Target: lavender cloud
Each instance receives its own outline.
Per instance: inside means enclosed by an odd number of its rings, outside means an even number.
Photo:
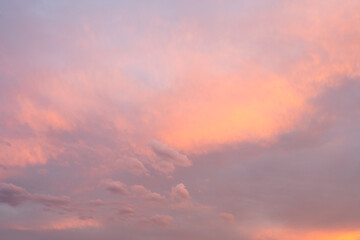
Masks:
[[[15,185],[6,183],[0,183],[0,202],[3,203],[9,204],[11,206],[15,207],[31,199],[31,194],[29,193],[24,189]]]
[[[112,180],[110,179],[106,179],[108,180],[104,180],[103,183],[108,191],[114,194],[128,195],[127,194],[129,193],[126,184],[119,181]]]
[[[51,208],[55,208],[68,209],[71,203],[71,199],[67,196],[56,196],[40,194],[31,194],[25,190],[25,189],[15,185],[7,183],[0,183],[0,202],[7,204],[13,207],[16,207],[26,202],[31,202],[43,205],[43,206]]]
[[[174,170],[176,166],[187,167],[191,166],[192,164],[191,160],[189,160],[187,156],[178,152],[174,149],[171,148],[165,144],[154,140],[153,140],[148,143],[148,145],[155,154],[158,157],[152,163],[152,167],[156,169],[165,173],[169,173],[173,171]]]

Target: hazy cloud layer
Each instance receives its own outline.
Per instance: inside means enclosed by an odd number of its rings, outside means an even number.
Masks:
[[[360,27],[360,1],[351,0],[307,1],[303,0],[285,1],[262,0],[136,1],[91,0],[17,1],[0,1],[0,236],[6,239],[66,239],[183,240],[239,239],[248,240],[358,240],[360,236],[359,146],[360,138]]]

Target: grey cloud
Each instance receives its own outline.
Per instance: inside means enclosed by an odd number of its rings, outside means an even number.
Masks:
[[[11,206],[15,207],[31,199],[31,194],[29,193],[24,189],[15,185],[6,183],[0,183],[0,201],[1,203],[5,203]]]
[[[152,163],[152,167],[156,169],[165,173],[169,173],[173,171],[177,165],[178,166],[185,167],[192,166],[192,161],[184,154],[179,153],[179,152],[163,143],[153,140],[148,143],[148,145],[153,152],[158,157]]]
[[[124,208],[120,208],[118,211],[118,214],[122,216],[131,216],[135,214],[135,212],[133,208],[129,207],[122,207]]]
[[[4,170],[7,170],[7,167],[4,165],[0,164],[0,168]]]
[[[49,207],[55,207],[62,208],[70,206],[71,200],[68,196],[59,196],[43,195],[37,194],[32,196],[34,197],[32,198],[34,201],[44,205],[44,206]]]
[[[127,195],[128,193],[127,185],[119,181],[116,181],[109,179],[105,180],[103,182],[106,187],[107,190],[112,193],[116,194]]]
[[[64,196],[57,196],[38,194],[31,194],[25,190],[25,189],[15,185],[7,183],[0,183],[0,203],[4,203],[9,205],[15,207],[22,204],[26,202],[32,202],[40,204],[44,206],[52,208],[53,207],[57,208],[66,209],[71,203],[70,197]]]
[[[148,174],[148,171],[142,162],[136,158],[132,157],[130,157],[119,161],[121,165],[121,168],[132,173],[133,174],[138,176],[144,174]]]
[[[262,146],[253,145],[245,143],[222,152],[201,156],[196,166],[188,170],[183,178],[193,181],[192,177],[196,174],[211,179],[207,182],[197,183],[202,192],[193,192],[192,197],[216,206],[225,206],[224,211],[233,213],[237,216],[236,221],[247,222],[255,222],[270,221],[289,228],[302,229],[350,229],[357,230],[360,223],[360,212],[358,206],[360,199],[360,192],[358,187],[360,163],[359,159],[360,125],[359,103],[360,83],[356,81],[349,81],[341,85],[327,90],[311,101],[318,111],[308,122],[292,132],[280,136],[277,142]],[[221,165],[218,159],[222,159]]]

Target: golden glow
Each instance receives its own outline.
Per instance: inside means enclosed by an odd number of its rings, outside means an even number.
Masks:
[[[174,105],[169,111],[170,115],[161,122],[169,122],[168,126],[161,130],[161,138],[166,142],[173,146],[188,151],[199,151],[199,148],[203,150],[207,146],[214,146],[218,144],[229,144],[244,141],[271,141],[274,136],[292,127],[301,115],[306,110],[305,97],[285,81],[268,75],[268,79],[256,79],[250,80],[251,83],[244,83],[238,78],[233,78],[226,80],[208,81],[194,89],[186,89],[191,92],[187,94],[182,98],[172,98],[168,99],[168,103]],[[201,90],[206,87],[206,91]]]
[[[255,237],[256,240],[263,240],[267,239],[282,240],[284,239],[289,240],[359,240],[360,236],[360,231],[336,231],[332,230],[326,231],[327,230],[321,231],[299,231],[288,229],[275,228],[273,229],[269,229],[261,231],[261,233],[257,234]]]

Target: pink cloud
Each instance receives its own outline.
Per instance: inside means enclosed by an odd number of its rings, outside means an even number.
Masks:
[[[249,236],[263,227],[264,222],[288,226],[290,230],[283,232],[271,228],[264,238],[283,239],[357,239],[359,220],[355,189],[358,149],[358,89],[355,84],[325,100],[317,98],[338,88],[350,81],[359,82],[360,69],[359,56],[359,1],[282,1],[220,1],[168,3],[136,6],[130,1],[80,2],[69,5],[60,1],[44,2],[33,4],[1,3],[1,20],[0,109],[0,179],[12,179],[19,184],[59,192],[60,196],[31,193],[21,187],[7,183],[0,183],[0,201],[5,209],[0,216],[0,228],[14,217],[29,222],[44,213],[44,229],[86,228],[100,224],[97,219],[110,219],[107,224],[111,225],[118,218],[130,216],[136,221],[143,217],[148,226],[171,226],[175,217],[182,234],[163,232],[146,235],[150,239],[206,239],[210,237],[229,239],[248,239],[235,234],[251,225]],[[215,216],[227,222],[235,222],[234,214],[243,227],[208,220]],[[130,223],[122,223],[113,231],[131,232]],[[160,193],[186,178],[187,186],[182,183],[172,187],[168,199]],[[224,205],[232,213],[199,210],[217,209]],[[34,212],[32,203],[45,208],[45,213]],[[334,235],[325,229],[351,229]],[[104,190],[125,197],[113,201],[114,195],[104,194]],[[185,221],[182,210],[194,216]],[[201,182],[202,177],[212,179],[212,184]],[[135,232],[133,239],[144,236],[144,232]],[[213,208],[196,203],[210,201]],[[190,195],[188,189],[202,189]],[[152,216],[157,210],[165,214]],[[306,229],[299,233],[290,229]],[[78,200],[75,208],[72,198]],[[74,212],[81,217],[69,216]],[[316,229],[325,233],[315,234]],[[227,237],[233,231],[236,236]]]
[[[186,200],[187,200],[191,199],[190,195],[188,191],[183,183],[180,183],[173,187],[172,187],[170,195],[173,199]]]
[[[134,216],[135,214],[135,212],[133,208],[129,207],[123,207],[119,209],[118,210],[118,214],[122,217],[127,217]]]
[[[0,157],[0,163],[6,166],[12,167],[15,166],[25,166],[28,164],[35,165],[40,164],[44,164],[47,162],[47,158],[52,155],[52,147],[41,139],[35,138],[28,138],[18,139],[15,138],[11,139],[7,139],[7,144],[0,144],[0,151],[3,153]]]
[[[150,147],[155,154],[160,158],[165,159],[172,162],[176,165],[185,167],[193,165],[192,164],[192,163],[188,158],[186,155],[182,154],[162,143],[152,140],[149,144]]]
[[[112,180],[110,179],[106,179],[108,180],[104,180],[103,183],[108,191],[115,194],[127,195],[129,193],[126,184],[119,181]]]
[[[92,219],[87,219],[87,220],[75,218],[76,217],[67,217],[69,218],[64,218],[53,220],[48,221],[43,223],[35,223],[23,225],[19,224],[12,224],[8,226],[11,229],[19,230],[24,231],[50,231],[48,230],[55,231],[53,230],[59,231],[63,230],[76,229],[81,230],[79,229],[97,228],[101,227],[101,223],[99,221]]]
[[[121,168],[132,173],[133,174],[138,176],[144,174],[148,174],[148,172],[149,172],[141,161],[135,158],[131,157],[130,157],[123,160],[119,161],[121,165],[120,168]]]
[[[163,143],[153,140],[148,143],[148,145],[153,152],[156,156],[158,158],[154,159],[151,163],[151,166],[157,170],[162,171],[160,172],[168,173],[172,172],[175,168],[176,166],[187,167],[191,166],[192,164],[191,160],[189,160],[187,156],[183,154],[179,153],[179,152]]]
[[[166,198],[158,193],[152,192],[144,187],[145,186],[139,185],[135,185],[131,186],[131,191],[141,198],[145,200],[158,202],[165,201],[166,199]]]
[[[96,220],[92,219],[83,220],[76,218],[63,218],[65,219],[61,219],[50,221],[48,222],[37,226],[33,226],[32,229],[45,230],[57,230],[76,229],[97,228],[101,227],[101,223]]]

